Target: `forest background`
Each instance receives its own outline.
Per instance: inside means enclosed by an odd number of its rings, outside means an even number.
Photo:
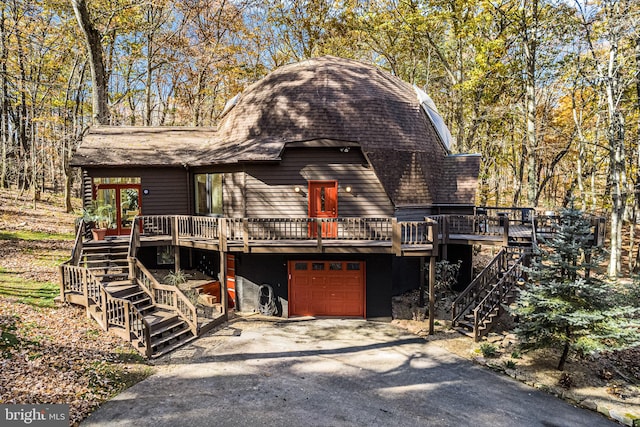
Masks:
[[[35,204],[43,191],[66,192],[69,211],[78,171],[69,168],[69,160],[91,124],[162,126],[215,126],[228,100],[278,66],[316,56],[332,55],[370,62],[425,90],[432,97],[454,136],[453,152],[474,152],[483,155],[477,204],[493,206],[523,206],[556,211],[570,202],[587,212],[609,217],[609,276],[638,268],[640,257],[635,225],[640,211],[640,2],[627,0],[90,0],[3,0],[0,15],[0,186],[31,190]],[[622,266],[623,240],[630,264]]]

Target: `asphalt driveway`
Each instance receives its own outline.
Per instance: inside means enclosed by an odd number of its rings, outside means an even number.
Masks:
[[[618,425],[593,412],[574,407],[559,399],[479,367],[390,324],[354,320],[258,321],[249,318],[239,320],[188,345],[159,361],[158,373],[130,388],[102,406],[84,422],[83,426],[346,426],[613,426]]]

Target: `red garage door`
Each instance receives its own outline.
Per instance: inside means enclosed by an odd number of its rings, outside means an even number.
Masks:
[[[289,315],[334,316],[344,316],[365,317],[365,262],[355,261],[289,261]]]

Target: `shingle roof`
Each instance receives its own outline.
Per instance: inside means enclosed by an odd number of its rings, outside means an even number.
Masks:
[[[85,139],[72,162],[76,166],[157,165],[189,165],[198,166],[250,161],[278,160],[287,143],[325,139],[359,144],[394,205],[426,205],[443,202],[472,204],[478,172],[478,162],[450,160],[431,123],[422,109],[412,86],[374,66],[351,60],[327,56],[304,61],[279,68],[246,89],[220,123],[218,130],[191,128],[95,128]],[[105,155],[101,158],[92,157],[99,152]]]

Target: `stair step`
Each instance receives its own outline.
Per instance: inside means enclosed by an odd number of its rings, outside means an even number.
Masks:
[[[169,353],[174,350],[178,348],[187,344],[196,339],[195,335],[190,337],[188,338],[177,342],[169,346],[164,347],[159,351],[153,353],[151,357],[153,358],[157,358]]]
[[[150,325],[151,331],[164,326],[174,321],[179,318],[175,312],[168,310],[160,308],[156,308],[156,310],[152,313],[147,314],[144,316],[146,321]]]
[[[460,322],[460,320],[457,324],[457,326],[469,331],[473,331],[473,323],[465,322]]]
[[[134,303],[134,305],[143,316],[145,316],[154,311],[157,308],[152,304],[148,304],[143,306],[139,306]]]
[[[166,324],[166,325],[156,329],[154,329],[150,331],[150,335],[152,339],[157,336],[161,335],[178,327],[183,327],[187,324],[182,320],[178,318],[173,321],[173,322]]]
[[[129,291],[128,293],[124,293],[118,297],[122,298],[127,299],[133,302],[137,302],[145,300],[149,300],[151,299],[146,292],[142,290],[137,286],[133,286]]]
[[[149,296],[144,296],[144,297],[136,299],[130,299],[129,297],[125,298],[132,302],[134,305],[140,309],[140,306],[146,306],[150,305],[153,306],[153,302],[152,304],[151,299]],[[146,295],[143,291],[141,293]]]
[[[178,330],[164,337],[160,338],[156,340],[152,340],[152,348],[156,348],[160,346],[165,343],[167,343],[170,341],[183,335],[191,334],[191,330],[187,327]],[[187,326],[185,322],[184,326]]]
[[[95,274],[94,272],[94,276],[97,278],[113,278],[117,277],[122,278],[128,278],[128,272],[126,273],[113,273]]]
[[[114,265],[125,267],[128,267],[128,260],[124,258],[123,259],[117,258],[106,257],[105,259],[86,259],[82,260],[82,263],[89,265],[91,265],[103,263],[108,263]]]

